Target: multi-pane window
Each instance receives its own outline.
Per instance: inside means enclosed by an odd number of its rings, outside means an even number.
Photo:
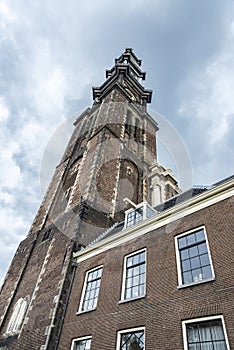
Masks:
[[[117,350],[144,350],[145,348],[144,329],[134,329],[136,330],[123,331],[119,332],[118,337],[118,345]]]
[[[182,285],[208,280],[212,278],[213,274],[209,252],[204,228],[200,228],[187,234],[184,234],[176,238],[177,242],[177,253],[179,276],[179,284]]]
[[[145,202],[143,202],[137,205],[137,206],[127,198],[126,199],[125,197],[124,202],[131,204],[132,207],[134,207],[134,209],[131,208],[131,209],[126,210],[125,215],[125,223],[124,227],[125,229],[141,222],[153,216],[154,215],[156,215],[156,211],[152,208]]]
[[[197,320],[184,321],[183,327],[185,338],[185,349],[188,350],[228,350],[229,348],[223,324],[222,316],[217,317],[212,318],[207,318],[196,321]]]
[[[82,298],[81,303],[80,311],[87,311],[95,309],[97,305],[98,297],[100,286],[102,274],[102,270],[103,270],[102,266],[99,267],[87,272],[86,276],[86,280],[84,286]]]
[[[128,256],[125,259],[125,266],[123,283],[122,300],[126,300],[141,297],[145,295],[146,273],[146,252],[147,251],[143,250]]]
[[[141,208],[138,208],[132,211],[127,214],[127,220],[126,227],[128,227],[138,223],[139,222],[143,221],[143,207],[139,207]]]
[[[71,350],[90,350],[91,348],[91,337],[84,337],[86,338],[74,339],[72,343],[72,347]]]

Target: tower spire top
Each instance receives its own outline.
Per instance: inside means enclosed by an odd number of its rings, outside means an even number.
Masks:
[[[142,62],[134,53],[132,48],[126,48],[124,53],[117,59],[115,59],[115,65],[112,69],[108,70],[106,70],[106,78],[107,78],[112,75],[113,72],[116,65],[117,66],[128,65],[130,69],[131,74],[136,78],[140,78],[143,80],[145,80],[146,73],[141,71],[140,67]]]
[[[106,69],[106,81],[99,87],[93,87],[93,98],[96,104],[97,103],[101,102],[102,98],[108,94],[116,85],[128,96],[131,88],[130,98],[131,100],[140,101],[139,103],[145,106],[146,104],[151,102],[152,95],[152,91],[144,88],[141,83],[141,80],[145,80],[146,73],[141,71],[141,61],[135,54],[131,48],[126,48],[119,58],[115,59],[115,65],[110,69]]]

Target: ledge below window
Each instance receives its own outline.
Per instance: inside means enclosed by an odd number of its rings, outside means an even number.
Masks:
[[[177,286],[177,289],[181,289],[189,287],[191,287],[205,283],[214,281],[215,279],[215,277],[211,277],[213,278],[208,279],[195,282],[189,283],[190,284],[185,284]]]
[[[122,300],[119,301],[118,304],[121,304],[129,302],[138,300],[146,297],[146,295],[144,295],[134,298]]]
[[[92,309],[79,311],[76,312],[76,315],[80,315],[86,313],[91,312],[97,309],[95,308]]]

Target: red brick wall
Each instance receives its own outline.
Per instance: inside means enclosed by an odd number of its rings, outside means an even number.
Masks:
[[[0,311],[3,316],[8,304],[9,309],[4,320],[3,333],[11,316],[15,302],[21,297],[28,295],[32,296],[37,286],[39,287],[28,313],[29,322],[23,327],[22,334],[18,341],[12,343],[9,349],[39,349],[45,342],[45,328],[50,325],[51,320],[49,316],[51,310],[54,306],[54,297],[58,294],[59,283],[65,277],[61,272],[66,250],[70,243],[69,238],[75,237],[79,243],[86,245],[107,228],[112,225],[115,219],[114,212],[118,212],[118,220],[123,218],[122,211],[124,207],[122,201],[123,196],[127,196],[137,202],[142,200],[142,187],[143,165],[146,172],[153,159],[146,159],[144,149],[150,146],[155,150],[155,131],[154,126],[150,124],[153,134],[149,136],[146,131],[146,143],[138,142],[132,137],[127,141],[124,137],[124,131],[127,109],[132,109],[133,113],[141,122],[147,119],[137,108],[129,104],[125,96],[117,89],[113,89],[104,99],[100,105],[86,110],[76,123],[75,129],[66,149],[61,162],[56,169],[54,176],[39,209],[28,236],[21,244],[18,252],[13,261],[1,294]],[[55,225],[56,236],[48,256],[51,239],[42,243],[41,238],[44,229],[51,225]],[[126,166],[134,163],[132,176],[128,182],[131,186],[122,185],[121,180],[126,180]],[[68,200],[62,201],[63,194],[70,186],[74,187]],[[78,159],[80,163],[79,171],[71,176],[71,168]],[[46,263],[42,278],[38,284],[38,280],[45,261]],[[22,247],[26,249],[21,252]],[[69,260],[65,263],[69,264]]]
[[[25,254],[30,247],[30,241],[35,234],[30,236],[22,242],[14,259],[1,294],[1,301],[3,306],[6,302],[6,298],[15,286],[15,293],[13,296],[10,308],[1,330],[1,335],[5,333],[14,306],[18,299],[30,295],[30,302],[27,315],[28,321],[23,327],[22,332],[20,337],[7,346],[9,350],[14,349],[32,349],[39,350],[41,345],[45,343],[46,338],[45,333],[46,327],[50,325],[51,321],[50,312],[55,307],[54,298],[59,292],[59,283],[64,277],[63,270],[68,264],[70,259],[68,247],[70,242],[67,237],[57,232],[48,239],[42,242],[43,231],[38,237],[27,261],[25,261]],[[16,277],[17,266],[20,266],[23,271],[21,278],[18,285],[14,285],[18,275]],[[25,246],[26,250],[22,255],[21,251]],[[65,259],[67,254],[69,260]],[[46,269],[42,272],[43,267]],[[37,285],[38,289],[34,289]]]
[[[185,319],[222,314],[224,317],[231,349],[234,345],[233,284],[234,286],[233,261],[234,244],[233,239],[233,205],[230,200],[225,200],[170,224],[159,229],[151,232],[83,262],[78,265],[69,305],[64,325],[59,349],[70,349],[72,338],[92,335],[92,350],[100,349],[104,350],[115,349],[116,345],[117,331],[140,326],[146,326],[146,350],[175,350],[183,349],[182,328],[181,322]],[[178,289],[174,236],[201,225],[205,225],[215,273],[215,281]],[[143,247],[147,247],[147,279],[146,298],[119,304],[121,292],[124,256]],[[103,263],[103,272],[97,309],[93,311],[78,315],[76,313],[79,304],[86,271]]]

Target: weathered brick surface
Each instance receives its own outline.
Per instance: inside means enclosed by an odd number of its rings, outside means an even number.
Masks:
[[[234,347],[234,337],[233,290],[234,284],[232,256],[234,251],[233,232],[233,205],[230,200],[225,200],[199,211],[180,220],[146,234],[123,245],[118,246],[78,264],[77,270],[59,348],[61,350],[70,348],[72,339],[92,334],[92,349],[98,349],[107,350],[116,348],[117,331],[142,326],[146,326],[146,350],[179,350],[183,349],[182,330],[181,322],[185,319],[222,314],[224,317],[231,349]],[[174,239],[175,235],[197,227],[205,225],[215,273],[215,281],[204,283],[181,289],[177,289],[177,272]],[[147,282],[146,297],[130,302],[120,303],[124,256],[141,248],[147,248]],[[103,272],[98,303],[96,310],[76,315],[80,300],[86,271],[103,263]]]
[[[4,296],[10,291],[14,290],[10,284],[16,280],[15,275],[17,270],[14,265],[18,265],[24,270],[21,279],[18,284],[11,302],[11,309],[19,298],[29,295],[31,300],[26,317],[30,319],[22,328],[21,336],[13,341],[8,346],[8,350],[15,349],[40,349],[40,346],[44,344],[46,339],[45,333],[46,327],[50,325],[51,321],[50,315],[51,309],[55,309],[54,297],[59,294],[59,282],[64,279],[63,268],[66,268],[69,260],[64,259],[69,252],[67,249],[69,241],[67,237],[60,233],[55,231],[47,240],[42,241],[43,233],[39,234],[37,239],[26,262],[19,254],[24,245],[28,250],[30,247],[29,241],[33,235],[29,236],[26,240],[22,242],[15,257],[7,278],[6,283],[3,287],[2,294],[3,298],[1,300],[5,301]],[[8,312],[1,330],[1,334],[4,334],[12,312]]]
[[[31,235],[21,242],[13,259],[7,274],[5,278],[4,284],[2,285],[0,302],[0,316],[3,316],[7,311],[10,306],[14,303],[15,291],[17,287],[21,282],[27,263],[31,256],[34,248],[35,242],[35,236]]]
[[[29,321],[25,324],[20,338],[12,340],[9,349],[30,349],[28,348],[39,349],[46,341],[45,330],[50,324],[49,314],[54,307],[53,301],[58,292],[58,285],[60,280],[67,277],[61,275],[61,267],[63,259],[71,238],[75,238],[80,244],[85,245],[92,241],[102,232],[112,225],[116,219],[122,220],[124,205],[122,200],[126,196],[136,202],[142,201],[143,187],[143,168],[145,164],[143,148],[147,143],[147,133],[145,133],[145,144],[135,138],[138,131],[131,125],[131,136],[124,134],[127,110],[132,107],[118,89],[114,89],[99,106],[85,112],[83,116],[77,121],[74,132],[60,164],[56,169],[51,183],[39,209],[29,234],[25,241],[21,243],[20,247],[12,263],[1,294],[1,305],[4,324],[1,332],[4,334],[15,304],[19,298],[27,295],[34,298],[31,302],[27,316]],[[40,241],[47,227],[54,226],[54,242],[51,241],[52,237],[44,242]],[[64,197],[64,192],[70,188],[72,188],[69,198]],[[76,172],[72,171],[75,162],[79,162],[79,168]],[[154,148],[155,142],[149,139]],[[136,109],[133,115],[137,114]],[[139,117],[140,121],[141,111]]]
[[[151,100],[151,92],[144,89],[136,80],[131,88],[132,76],[128,68],[125,72],[125,79],[122,72],[104,94],[101,87],[95,94],[101,93],[103,98],[95,98],[94,105],[84,111],[74,124],[75,128],[61,161],[56,170],[27,237],[21,244],[13,261],[1,292],[0,305],[3,324],[1,330],[0,345],[2,340],[7,340],[9,349],[31,349],[36,350],[43,346],[48,350],[53,348],[64,306],[71,276],[72,251],[78,249],[82,245],[86,246],[115,222],[123,219],[124,205],[122,199],[126,196],[136,202],[140,202],[147,197],[148,186],[145,180],[151,166],[156,157],[156,137],[157,125],[146,112],[146,102]],[[20,336],[15,335],[6,339],[4,335],[15,304],[19,298],[30,295],[30,303]],[[101,320],[103,313],[109,313],[110,304],[104,305],[98,319]],[[53,232],[47,240],[41,240],[48,228],[53,228]],[[121,322],[116,313],[112,319],[120,326]],[[97,323],[92,330],[101,332]],[[108,292],[114,300],[116,296]],[[120,306],[125,313],[125,306]],[[79,331],[84,331],[83,324]],[[116,289],[120,282],[116,281]],[[50,333],[49,325],[53,326]],[[103,336],[103,341],[109,342]],[[84,315],[80,318],[86,320]],[[115,342],[115,334],[112,341]],[[79,164],[75,170],[74,166]]]

